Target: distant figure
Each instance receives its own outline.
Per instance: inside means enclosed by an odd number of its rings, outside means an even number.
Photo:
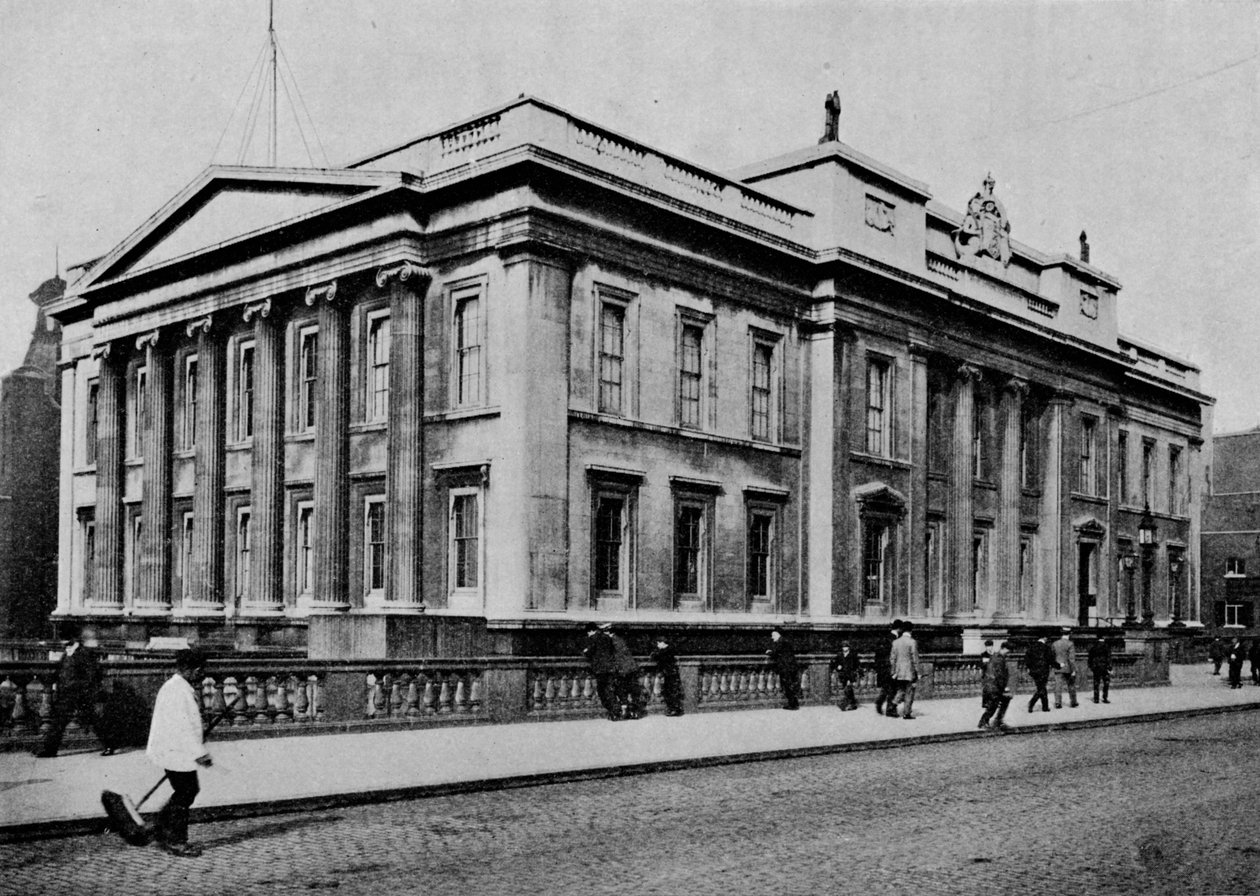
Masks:
[[[1092,675],[1093,685],[1093,703],[1099,703],[1101,690],[1101,703],[1109,703],[1109,687],[1112,664],[1112,650],[1110,645],[1103,636],[1099,636],[1094,644],[1089,649],[1087,662]]]
[[[1235,637],[1227,650],[1228,670],[1228,681],[1231,689],[1241,688],[1241,679],[1242,665],[1246,655],[1246,649],[1239,638]]]
[[[609,635],[592,622],[585,626],[587,645],[582,651],[588,661],[596,683],[596,692],[609,720],[620,721],[621,717],[620,703],[616,695],[616,667],[612,642]]]
[[[1254,685],[1260,685],[1260,639],[1252,639],[1248,653],[1248,657],[1250,665],[1250,674]]]
[[[794,649],[784,636],[780,628],[776,627],[771,632],[772,645],[766,653],[778,676],[780,685],[785,701],[784,710],[798,710],[801,695],[800,672]]]
[[[841,104],[839,92],[834,90],[825,100],[825,113],[824,134],[819,140],[819,144],[830,142],[838,140],[838,124],[841,112]]]
[[[977,727],[983,729],[991,726],[994,730],[1003,730],[1008,727],[1003,720],[1012,698],[1009,688],[1009,672],[1006,659],[1010,649],[1010,643],[1004,641],[985,667],[982,693],[984,710]]]
[[[1209,658],[1213,665],[1213,672],[1210,674],[1219,676],[1222,664],[1227,654],[1226,647],[1220,638],[1214,638],[1209,646],[1208,651]]]
[[[891,668],[891,650],[893,644],[901,634],[902,622],[899,618],[890,622],[890,633],[888,638],[877,643],[874,658],[874,669],[879,690],[875,703],[875,709],[878,714],[885,714],[885,704],[887,701],[886,714],[890,717],[896,717],[895,705],[892,700],[895,690]]]
[[[176,671],[162,686],[156,698],[146,754],[153,763],[164,770],[173,792],[168,802],[159,814],[155,829],[155,837],[160,847],[171,854],[182,857],[195,857],[201,854],[201,848],[187,841],[189,809],[199,792],[197,768],[212,766],[212,760],[205,748],[199,696],[194,688],[202,679],[205,659],[197,650],[180,650],[174,656]]]
[[[1025,664],[1036,689],[1028,704],[1028,712],[1033,712],[1035,705],[1039,700],[1044,712],[1050,712],[1048,700],[1047,685],[1051,668],[1054,662],[1053,654],[1047,642],[1046,636],[1042,635],[1028,647],[1025,656]]]
[[[892,699],[893,713],[895,714],[897,705],[901,704],[901,719],[914,720],[913,707],[916,685],[919,675],[919,657],[917,643],[913,637],[913,621],[905,620],[902,624],[902,634],[893,642],[890,657],[895,693]]]
[[[843,641],[839,654],[832,660],[831,667],[835,670],[839,682],[842,688],[842,698],[839,704],[840,711],[847,711],[856,710],[859,706],[855,693],[855,687],[860,674],[860,662],[857,652],[853,650],[849,641]]]
[[[1065,686],[1069,695],[1071,709],[1078,707],[1078,703],[1075,684],[1076,677],[1075,660],[1075,650],[1069,636],[1070,629],[1064,628],[1060,637],[1052,646],[1053,657],[1056,669],[1054,685],[1055,709],[1062,709],[1062,691]]]
[[[684,714],[683,704],[684,700],[684,693],[675,650],[663,637],[658,637],[651,659],[662,678],[662,695],[667,708],[666,716],[680,716]]]
[[[980,663],[983,681],[987,673],[988,668],[994,653],[994,642],[991,638],[984,641],[984,648],[980,656]],[[985,704],[985,698],[982,692],[981,699],[982,708]]]
[[[52,758],[57,756],[67,726],[75,717],[84,730],[92,730],[103,746],[102,756],[113,755],[118,744],[114,742],[110,726],[102,725],[95,709],[102,682],[100,665],[95,650],[77,637],[66,641],[56,676],[56,690],[52,708],[52,718],[40,748],[34,753],[37,758]]]
[[[615,675],[615,696],[621,717],[625,719],[639,719],[643,717],[646,702],[643,698],[640,680],[641,671],[639,665],[623,639],[617,634],[609,632],[608,637],[612,644]]]

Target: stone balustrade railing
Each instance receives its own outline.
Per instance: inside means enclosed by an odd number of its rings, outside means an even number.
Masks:
[[[292,658],[248,660],[237,657],[211,660],[200,688],[205,721],[222,716],[213,737],[227,738],[402,727],[589,717],[603,713],[587,663],[578,658],[475,658],[455,660],[313,661]],[[680,660],[686,712],[777,706],[781,700],[779,678],[763,656],[692,656]],[[0,662],[0,749],[30,748],[52,720],[56,663],[46,662]],[[159,660],[117,660],[104,663],[103,710],[126,715],[120,721],[130,743],[143,745],[155,694],[170,673],[168,664]],[[918,690],[919,699],[977,696],[981,691],[981,667],[977,656],[925,655]],[[1115,653],[1111,686],[1119,688],[1167,683],[1167,663],[1144,653]],[[802,697],[805,703],[835,702],[841,691],[827,655],[800,656]],[[661,707],[662,676],[646,661],[639,680],[650,710]],[[857,689],[860,700],[872,698],[878,689],[869,654],[865,656]],[[1026,694],[1032,688],[1019,656],[1011,656],[1012,688]],[[75,723],[67,732],[67,747],[88,737]],[[1088,688],[1089,673],[1082,656],[1077,686]]]

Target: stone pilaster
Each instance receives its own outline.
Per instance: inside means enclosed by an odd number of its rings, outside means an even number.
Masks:
[[[390,559],[386,599],[391,606],[418,607],[423,604],[423,552],[425,528],[423,507],[424,459],[424,320],[425,300],[432,276],[409,262],[397,266],[380,270],[376,276],[377,288],[388,289],[390,300],[390,327],[387,498],[387,531]]]
[[[907,535],[909,581],[907,614],[912,617],[926,614],[928,567],[926,544],[929,458],[928,431],[928,393],[929,353],[927,347],[918,343],[910,343],[911,381],[910,414],[910,467],[907,515],[908,530]]]
[[[861,533],[852,496],[853,483],[851,453],[855,448],[862,450],[865,444],[865,380],[860,364],[862,354],[856,333],[837,323],[835,330],[836,377],[833,458],[834,493],[831,523],[833,537],[829,553],[833,571],[832,596],[832,613],[839,615],[860,615],[864,600]]]
[[[999,488],[996,526],[997,572],[996,592],[997,604],[992,610],[1003,616],[1013,615],[1020,610],[1020,546],[1021,542],[1020,511],[1022,496],[1021,471],[1021,438],[1023,404],[1028,392],[1028,382],[1019,378],[1011,378],[1004,385],[1001,397],[1000,413],[1003,426],[1002,432]]]
[[[802,328],[804,335],[809,388],[804,391],[805,413],[811,423],[805,434],[804,459],[805,479],[803,500],[807,523],[804,529],[803,561],[805,598],[804,605],[809,615],[825,617],[832,614],[834,565],[833,560],[833,512],[835,489],[834,472],[836,432],[835,409],[840,397],[836,376],[837,354],[833,303],[821,303],[814,320]],[[784,613],[791,608],[779,606],[777,610]]]
[[[974,571],[973,564],[974,510],[973,488],[974,472],[973,419],[975,382],[980,372],[974,366],[962,364],[956,372],[949,503],[950,563],[946,601],[946,614],[971,617],[974,609],[973,596]]]
[[[345,310],[336,299],[336,281],[307,291],[306,304],[317,306],[319,334],[318,367],[320,403],[316,412],[314,498],[314,602],[325,607],[348,608],[349,436],[349,335]]]
[[[143,466],[142,473],[142,539],[137,582],[136,606],[139,610],[169,608],[172,602],[170,568],[171,548],[171,458],[173,365],[169,351],[161,342],[161,332],[156,330],[137,338],[137,350],[144,351],[147,374],[145,403],[146,419],[141,438]]]
[[[1058,622],[1065,614],[1074,620],[1076,614],[1062,605],[1067,599],[1062,592],[1062,582],[1073,582],[1071,571],[1064,568],[1064,559],[1067,554],[1072,533],[1065,503],[1071,487],[1065,482],[1066,440],[1064,420],[1072,401],[1069,396],[1057,395],[1049,400],[1045,413],[1044,468],[1042,472],[1042,491],[1039,527],[1039,576],[1035,605],[1029,608],[1029,617],[1039,621]]]
[[[96,535],[93,604],[109,607],[121,607],[123,602],[122,576],[124,551],[123,476],[125,385],[125,362],[114,345],[106,344],[95,353],[99,359],[96,464],[96,492],[95,523]]]
[[[283,544],[283,429],[284,411],[283,380],[284,362],[283,329],[272,314],[272,303],[269,299],[246,307],[243,314],[246,322],[253,321],[254,343],[254,405],[252,423],[250,521],[251,537],[249,590],[241,609],[248,614],[280,611],[283,607],[282,576]]]
[[[192,555],[186,592],[190,604],[220,610],[223,605],[223,519],[225,384],[225,345],[222,336],[215,332],[213,319],[208,316],[186,325],[187,337],[197,339],[196,443],[194,449],[194,486]]]

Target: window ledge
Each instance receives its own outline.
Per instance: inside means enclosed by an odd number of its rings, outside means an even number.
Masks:
[[[428,423],[461,420],[465,419],[483,417],[497,417],[501,415],[501,408],[497,406],[481,406],[466,408],[457,408],[435,413],[425,413],[423,422]]]
[[[387,421],[369,421],[365,422],[352,423],[349,428],[350,432],[355,433],[362,433],[380,431],[385,431],[389,428]]]
[[[864,451],[850,450],[850,459],[865,463],[884,466],[901,469],[909,469],[913,466],[910,462],[889,456],[874,454]]]

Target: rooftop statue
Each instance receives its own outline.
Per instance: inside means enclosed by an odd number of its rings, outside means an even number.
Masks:
[[[960,227],[953,234],[957,257],[985,255],[999,261],[1004,265],[1009,265],[1011,257],[1009,234],[1011,227],[1002,204],[993,194],[994,180],[990,173],[983,183],[983,192],[977,192],[968,203],[966,215]]]

